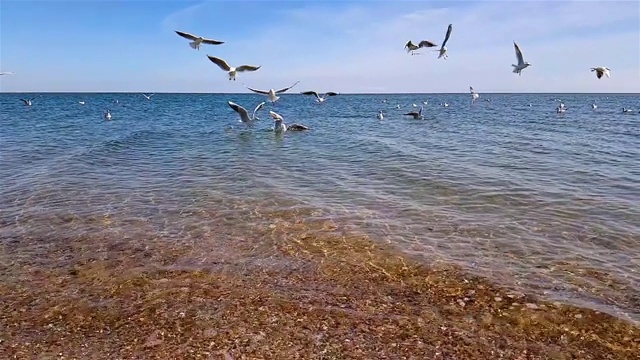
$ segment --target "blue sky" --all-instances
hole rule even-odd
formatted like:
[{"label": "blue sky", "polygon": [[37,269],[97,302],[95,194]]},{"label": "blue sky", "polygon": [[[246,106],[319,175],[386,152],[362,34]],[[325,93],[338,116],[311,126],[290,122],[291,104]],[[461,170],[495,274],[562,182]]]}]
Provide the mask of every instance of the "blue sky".
[{"label": "blue sky", "polygon": [[[247,92],[242,83],[259,88],[282,88],[300,79],[299,90],[351,92],[467,92],[470,85],[481,92],[640,92],[640,1],[628,1],[269,1],[54,1],[2,0],[0,11],[0,71],[13,71],[14,75],[0,77],[0,90],[4,92],[22,91],[227,92]],[[435,52],[420,56],[408,56],[403,48],[408,40],[428,39],[440,44],[449,23],[453,24],[448,60],[438,59]],[[222,57],[233,65],[262,65],[261,69],[252,73],[240,73],[237,81],[229,81],[226,74],[207,59],[206,54]],[[175,29],[226,41],[222,46],[203,45],[199,52],[190,48],[187,40],[175,35]],[[513,39],[519,44],[530,67],[519,77],[511,72],[511,64],[515,62]],[[611,68],[612,78],[599,80],[588,68],[601,65]]]}]

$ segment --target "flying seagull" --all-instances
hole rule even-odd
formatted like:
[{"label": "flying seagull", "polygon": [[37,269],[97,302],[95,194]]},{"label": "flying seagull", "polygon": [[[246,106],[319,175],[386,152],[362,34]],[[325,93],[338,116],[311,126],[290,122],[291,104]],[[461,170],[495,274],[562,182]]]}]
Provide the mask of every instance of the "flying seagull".
[{"label": "flying seagull", "polygon": [[479,94],[470,86],[470,91],[472,99],[472,104],[479,98]]},{"label": "flying seagull", "polygon": [[405,47],[406,51],[412,55],[417,55],[415,51],[421,48],[422,48],[434,47],[438,45],[428,40],[423,40],[418,43],[418,45],[412,44],[414,43],[410,40],[406,43]]},{"label": "flying seagull", "polygon": [[142,96],[144,96],[147,100],[151,100],[150,99],[154,94],[147,95],[143,93]]},{"label": "flying seagull", "polygon": [[448,41],[451,35],[452,29],[452,24],[449,24],[448,27],[445,37],[445,38],[439,50],[438,49],[439,53],[438,59],[442,57],[446,60],[448,58],[446,44]]},{"label": "flying seagull", "polygon": [[202,44],[219,45],[225,43],[222,41],[204,38],[200,36],[196,36],[192,34],[175,30],[176,33],[180,36],[187,39],[192,40],[189,44],[191,48],[198,50]]},{"label": "flying seagull", "polygon": [[596,72],[596,75],[598,79],[601,79],[604,74],[607,78],[610,78],[610,70],[609,68],[600,66],[601,67],[591,68],[591,72]]},{"label": "flying seagull", "polygon": [[295,85],[300,82],[298,80],[297,82],[290,86],[289,87],[278,90],[271,89],[267,91],[263,90],[254,89],[246,86],[245,84],[245,87],[253,92],[267,95],[268,99],[273,103],[275,103],[279,98],[277,95],[285,92],[289,90],[295,86]]},{"label": "flying seagull", "polygon": [[514,45],[516,56],[518,61],[517,65],[512,64],[513,69],[513,73],[517,73],[520,77],[521,71],[530,66],[532,65],[528,62],[525,62],[521,51],[519,47],[515,41],[514,40]]},{"label": "flying seagull", "polygon": [[242,122],[250,126],[253,125],[253,122],[260,119],[255,114],[264,106],[265,102],[258,104],[251,115],[249,113],[245,108],[231,101],[228,101],[228,105],[235,111],[240,115],[241,122]]},{"label": "flying seagull", "polygon": [[210,61],[217,65],[223,70],[227,71],[229,76],[229,80],[236,80],[236,73],[239,72],[250,71],[254,71],[258,70],[262,66],[242,65],[237,67],[232,67],[227,64],[223,59],[208,55],[207,56]]},{"label": "flying seagull", "polygon": [[3,75],[13,75],[13,72],[0,72],[0,76]]},{"label": "flying seagull", "polygon": [[422,113],[423,109],[423,107],[421,106],[419,111],[412,111],[408,113],[407,113],[403,115],[411,116],[415,119],[422,119],[423,117]]},{"label": "flying seagull", "polygon": [[29,99],[20,99],[25,105],[26,106],[32,106],[32,102],[35,98],[36,97]]},{"label": "flying seagull", "polygon": [[274,119],[274,126],[273,131],[280,133],[287,131],[287,130],[292,131],[301,131],[308,130],[308,127],[300,124],[292,124],[288,126],[283,123],[284,119],[281,115],[272,111],[269,111],[270,116]]},{"label": "flying seagull", "polygon": [[339,93],[332,92],[328,92],[326,93],[321,97],[317,92],[313,91],[306,91],[301,93],[301,94],[308,95],[314,95],[316,98],[316,102],[321,103],[322,103],[329,98],[327,97],[339,95],[337,94]]}]

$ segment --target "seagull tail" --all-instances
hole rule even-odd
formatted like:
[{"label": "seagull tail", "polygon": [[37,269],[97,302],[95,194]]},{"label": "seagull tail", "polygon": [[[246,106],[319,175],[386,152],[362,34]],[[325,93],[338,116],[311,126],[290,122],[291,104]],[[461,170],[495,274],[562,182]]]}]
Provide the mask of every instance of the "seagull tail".
[{"label": "seagull tail", "polygon": [[197,42],[190,42],[189,44],[191,48],[196,49],[198,49],[198,47],[196,43]]}]

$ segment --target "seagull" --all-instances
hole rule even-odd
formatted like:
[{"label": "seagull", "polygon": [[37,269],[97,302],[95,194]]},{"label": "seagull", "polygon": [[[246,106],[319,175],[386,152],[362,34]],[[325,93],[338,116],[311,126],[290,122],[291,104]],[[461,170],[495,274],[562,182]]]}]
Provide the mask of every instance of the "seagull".
[{"label": "seagull", "polygon": [[295,86],[295,85],[300,82],[298,80],[297,82],[290,86],[289,87],[278,90],[271,89],[267,91],[263,90],[254,89],[246,86],[245,84],[245,87],[253,92],[267,95],[268,99],[273,103],[275,103],[280,97],[277,96],[277,94],[280,94],[285,92],[289,90]]},{"label": "seagull", "polygon": [[623,107],[622,112],[625,113],[632,113],[633,111],[632,109],[628,109]]},{"label": "seagull", "polygon": [[229,80],[236,80],[236,73],[239,72],[250,71],[254,71],[258,70],[261,66],[242,65],[236,68],[235,67],[231,67],[222,59],[213,56],[207,55],[210,61],[214,63],[223,70],[228,71]]},{"label": "seagull", "polygon": [[418,43],[418,45],[413,44],[411,40],[410,40],[406,43],[405,47],[406,51],[412,55],[418,55],[415,51],[421,48],[422,48],[434,47],[438,45],[428,40],[423,40]]},{"label": "seagull", "polygon": [[379,120],[383,120],[384,118],[382,110],[381,109],[377,115],[377,117]]},{"label": "seagull", "polygon": [[260,119],[255,114],[265,105],[265,101],[258,104],[251,115],[249,115],[248,111],[243,107],[231,101],[228,101],[228,105],[235,111],[240,115],[241,122],[245,123],[249,126],[253,125],[253,122]]},{"label": "seagull", "polygon": [[594,101],[591,106],[593,110],[597,109],[597,106]]},{"label": "seagull", "polygon": [[316,98],[316,102],[321,103],[322,103],[329,98],[327,97],[339,95],[338,94],[338,93],[333,92],[329,92],[325,93],[321,98],[317,92],[313,91],[306,91],[301,93],[301,94],[308,95],[314,95]]},{"label": "seagull", "polygon": [[564,103],[562,102],[560,102],[558,107],[556,108],[556,112],[559,113],[564,113],[567,109]]},{"label": "seagull", "polygon": [[473,87],[470,86],[470,91],[472,99],[472,104],[479,98],[479,94],[475,91],[474,91]]},{"label": "seagull", "polygon": [[446,102],[442,105],[445,107],[449,107],[449,103]]},{"label": "seagull", "polygon": [[517,45],[514,40],[514,45],[516,56],[518,61],[517,65],[512,64],[513,69],[514,67],[513,73],[518,73],[516,74],[521,75],[521,71],[530,66],[532,65],[528,62],[525,62],[521,51],[518,45]]},{"label": "seagull", "polygon": [[610,70],[609,68],[600,66],[600,67],[591,68],[591,72],[596,72],[596,75],[598,79],[601,79],[604,74],[607,78],[610,78]]},{"label": "seagull", "polygon": [[143,93],[142,96],[144,96],[147,100],[151,100],[150,99],[154,94],[147,95]]},{"label": "seagull", "polygon": [[32,106],[32,102],[35,98],[36,97],[29,99],[19,99],[24,102],[25,106]]},{"label": "seagull", "polygon": [[104,115],[106,120],[108,121],[111,120],[112,117],[109,109],[107,109],[105,115]]},{"label": "seagull", "polygon": [[85,105],[85,101],[79,101],[79,104],[84,105]]},{"label": "seagull", "polygon": [[293,131],[301,131],[308,130],[308,127],[300,124],[292,124],[288,126],[283,123],[284,119],[281,115],[272,111],[269,111],[270,116],[274,119],[274,126],[273,130],[278,133],[284,132],[288,130]]},{"label": "seagull", "polygon": [[3,75],[13,75],[13,72],[0,72],[0,76]]},{"label": "seagull", "polygon": [[187,39],[192,40],[189,44],[191,48],[198,50],[202,44],[219,45],[224,43],[223,41],[219,41],[211,39],[204,38],[200,36],[196,36],[192,34],[175,30],[176,33],[180,36]]},{"label": "seagull", "polygon": [[408,112],[410,113],[406,113],[403,115],[411,116],[415,119],[423,119],[422,110],[423,112],[423,107],[421,106],[419,111],[418,112],[414,111]]},{"label": "seagull", "polygon": [[438,59],[443,57],[446,60],[448,58],[446,44],[448,41],[450,37],[452,30],[452,24],[449,24],[448,27],[445,37],[445,38],[439,50],[436,50],[440,52],[439,53]]}]

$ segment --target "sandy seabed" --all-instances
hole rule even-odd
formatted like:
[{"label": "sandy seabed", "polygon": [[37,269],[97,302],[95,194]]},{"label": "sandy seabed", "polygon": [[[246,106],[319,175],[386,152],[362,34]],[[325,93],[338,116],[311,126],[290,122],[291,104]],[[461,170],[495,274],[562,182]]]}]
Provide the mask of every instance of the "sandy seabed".
[{"label": "sandy seabed", "polygon": [[[548,302],[492,284],[449,265],[424,265],[393,249],[362,236],[342,234],[329,224],[320,224],[314,232],[303,223],[281,221],[254,235],[264,240],[257,245],[256,238],[227,243],[238,253],[269,253],[269,257],[239,266],[235,258],[218,251],[217,260],[204,266],[184,260],[204,251],[195,244],[174,244],[158,239],[146,239],[143,245],[110,237],[99,240],[82,236],[54,241],[50,239],[45,253],[39,255],[39,263],[22,261],[10,244],[1,245],[3,278],[0,283],[0,354],[7,359],[549,359],[640,359],[640,331],[637,326],[609,315],[556,302]],[[22,247],[42,240],[21,239]],[[42,266],[47,260],[56,260],[56,266]]]}]

